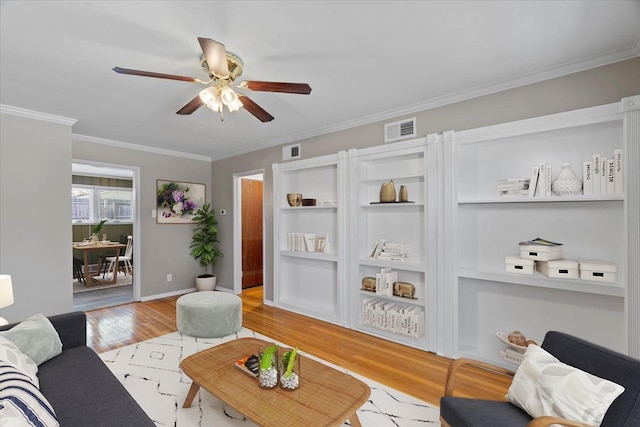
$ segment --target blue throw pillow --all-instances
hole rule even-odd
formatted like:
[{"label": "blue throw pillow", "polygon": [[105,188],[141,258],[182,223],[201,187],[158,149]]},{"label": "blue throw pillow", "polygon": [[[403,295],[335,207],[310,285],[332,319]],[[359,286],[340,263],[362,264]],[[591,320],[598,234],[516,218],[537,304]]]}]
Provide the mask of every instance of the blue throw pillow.
[{"label": "blue throw pillow", "polygon": [[21,351],[39,365],[62,352],[62,343],[57,332],[49,320],[43,314],[35,314],[26,320],[20,323],[9,330],[0,332],[0,335],[14,342]]},{"label": "blue throw pillow", "polygon": [[13,366],[0,361],[0,419],[7,419],[15,420],[19,425],[23,425],[37,427],[60,427],[55,413],[51,405],[29,378],[29,376],[21,372]]}]

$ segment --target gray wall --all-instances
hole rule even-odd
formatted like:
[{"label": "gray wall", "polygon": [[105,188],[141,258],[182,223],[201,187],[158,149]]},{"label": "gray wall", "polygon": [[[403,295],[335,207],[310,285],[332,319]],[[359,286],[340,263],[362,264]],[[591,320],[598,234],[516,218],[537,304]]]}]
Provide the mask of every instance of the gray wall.
[{"label": "gray wall", "polygon": [[[458,131],[604,104],[616,102],[625,97],[640,94],[640,57],[629,60],[533,84],[467,100],[384,121],[307,139],[301,142],[302,159],[333,153],[351,148],[361,148],[383,144],[383,124],[403,118],[417,116],[417,136],[451,130]],[[265,221],[266,247],[265,262],[266,276],[264,290],[266,300],[273,301],[273,250],[272,163],[281,162],[281,147],[272,147],[260,151],[217,161],[212,163],[212,195],[216,209],[226,208],[229,214],[219,218],[221,231],[221,249],[225,255],[216,266],[217,274],[227,287],[232,288],[233,274],[233,174],[261,168],[266,170],[264,188],[266,199]]]},{"label": "gray wall", "polygon": [[[211,181],[210,162],[166,155],[82,141],[74,140],[72,144],[72,156],[74,160],[84,160],[139,167],[140,171],[140,211],[140,273],[142,298],[171,293],[195,287],[194,277],[205,270],[189,255],[189,246],[194,226],[189,224],[157,224],[156,219],[152,217],[152,210],[156,208],[156,179],[201,183],[206,183],[206,199],[208,203],[211,199],[210,185]],[[167,274],[172,274],[173,278],[172,282],[167,282],[166,278]]]},{"label": "gray wall", "polygon": [[[12,274],[16,303],[1,311],[0,315],[11,320],[20,320],[36,312],[47,315],[72,310],[70,205],[71,159],[79,159],[140,167],[141,178],[141,243],[141,294],[143,298],[193,288],[193,276],[203,271],[189,255],[188,247],[193,225],[158,225],[150,215],[155,203],[156,178],[207,183],[207,198],[216,210],[227,208],[227,216],[218,216],[220,227],[220,247],[225,255],[214,268],[221,287],[233,289],[233,174],[265,168],[266,223],[265,296],[269,301],[273,298],[272,258],[272,182],[271,163],[281,162],[281,147],[274,147],[213,163],[81,141],[73,141],[70,126],[10,115],[2,113],[0,125],[0,274]],[[630,60],[567,76],[408,115],[418,117],[418,136],[451,129],[460,130],[619,101],[622,97],[640,94],[640,57]],[[345,149],[381,145],[384,123],[379,122],[302,141],[302,157],[306,158],[333,153]],[[167,282],[165,276],[173,274],[173,282]]]},{"label": "gray wall", "polygon": [[0,273],[12,275],[15,304],[1,310],[0,315],[10,321],[19,321],[39,312],[48,315],[70,311],[73,305],[71,286],[72,276],[71,225],[70,221],[71,209],[71,126],[20,117],[2,113],[0,117]]}]

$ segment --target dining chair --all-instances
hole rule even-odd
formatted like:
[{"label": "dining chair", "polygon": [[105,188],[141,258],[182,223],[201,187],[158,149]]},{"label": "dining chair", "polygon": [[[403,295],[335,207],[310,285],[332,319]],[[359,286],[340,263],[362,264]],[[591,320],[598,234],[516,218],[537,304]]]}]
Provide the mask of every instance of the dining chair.
[{"label": "dining chair", "polygon": [[[98,270],[97,275],[103,274],[102,275],[103,280],[107,272],[108,272],[109,262],[107,258],[111,256],[100,253],[98,256]],[[120,234],[118,241],[121,244],[125,244],[129,241],[127,240],[128,236],[124,234]],[[124,248],[120,250],[119,256],[124,256]]]},{"label": "dining chair", "polygon": [[84,275],[82,270],[84,263],[84,261],[78,258],[73,257],[73,278],[77,280],[80,284],[85,284],[85,280]]},{"label": "dining chair", "polygon": [[[127,273],[132,275],[132,266],[131,262],[132,258],[132,252],[133,248],[132,243],[132,237],[130,234],[127,238],[127,242],[124,254],[118,257],[118,263],[123,262],[125,268],[124,272],[126,277]],[[121,265],[115,266],[116,256],[109,256],[105,257],[105,261],[110,263],[107,269],[107,272],[111,272],[116,275],[120,266]]]}]

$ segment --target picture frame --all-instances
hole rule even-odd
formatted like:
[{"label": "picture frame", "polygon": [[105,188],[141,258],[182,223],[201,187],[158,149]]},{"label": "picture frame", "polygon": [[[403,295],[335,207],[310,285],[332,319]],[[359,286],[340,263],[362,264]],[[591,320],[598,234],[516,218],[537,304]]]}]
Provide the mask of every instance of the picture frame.
[{"label": "picture frame", "polygon": [[192,223],[197,210],[203,206],[206,202],[206,185],[202,183],[184,182],[172,180],[162,180],[158,179],[156,182],[156,223],[161,224],[188,224]]},{"label": "picture frame", "polygon": [[324,237],[316,236],[316,252],[323,253],[325,252],[326,237]]}]

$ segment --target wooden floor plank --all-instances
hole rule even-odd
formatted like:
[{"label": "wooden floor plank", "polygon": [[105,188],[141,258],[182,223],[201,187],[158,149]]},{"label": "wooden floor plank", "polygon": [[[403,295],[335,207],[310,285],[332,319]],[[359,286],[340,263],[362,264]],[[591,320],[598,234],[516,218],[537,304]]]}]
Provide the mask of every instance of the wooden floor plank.
[{"label": "wooden floor plank", "polygon": [[[261,287],[245,289],[242,294],[243,304],[243,326],[291,346],[298,346],[301,350],[327,361],[428,402],[437,405],[443,393],[446,374],[451,360],[431,353],[385,340],[376,337],[263,304]],[[99,353],[176,331],[175,316],[176,296],[152,301],[131,303],[87,312],[88,322],[88,345]],[[459,383],[459,395],[502,400],[509,386],[508,380],[498,375],[466,371]]]}]

